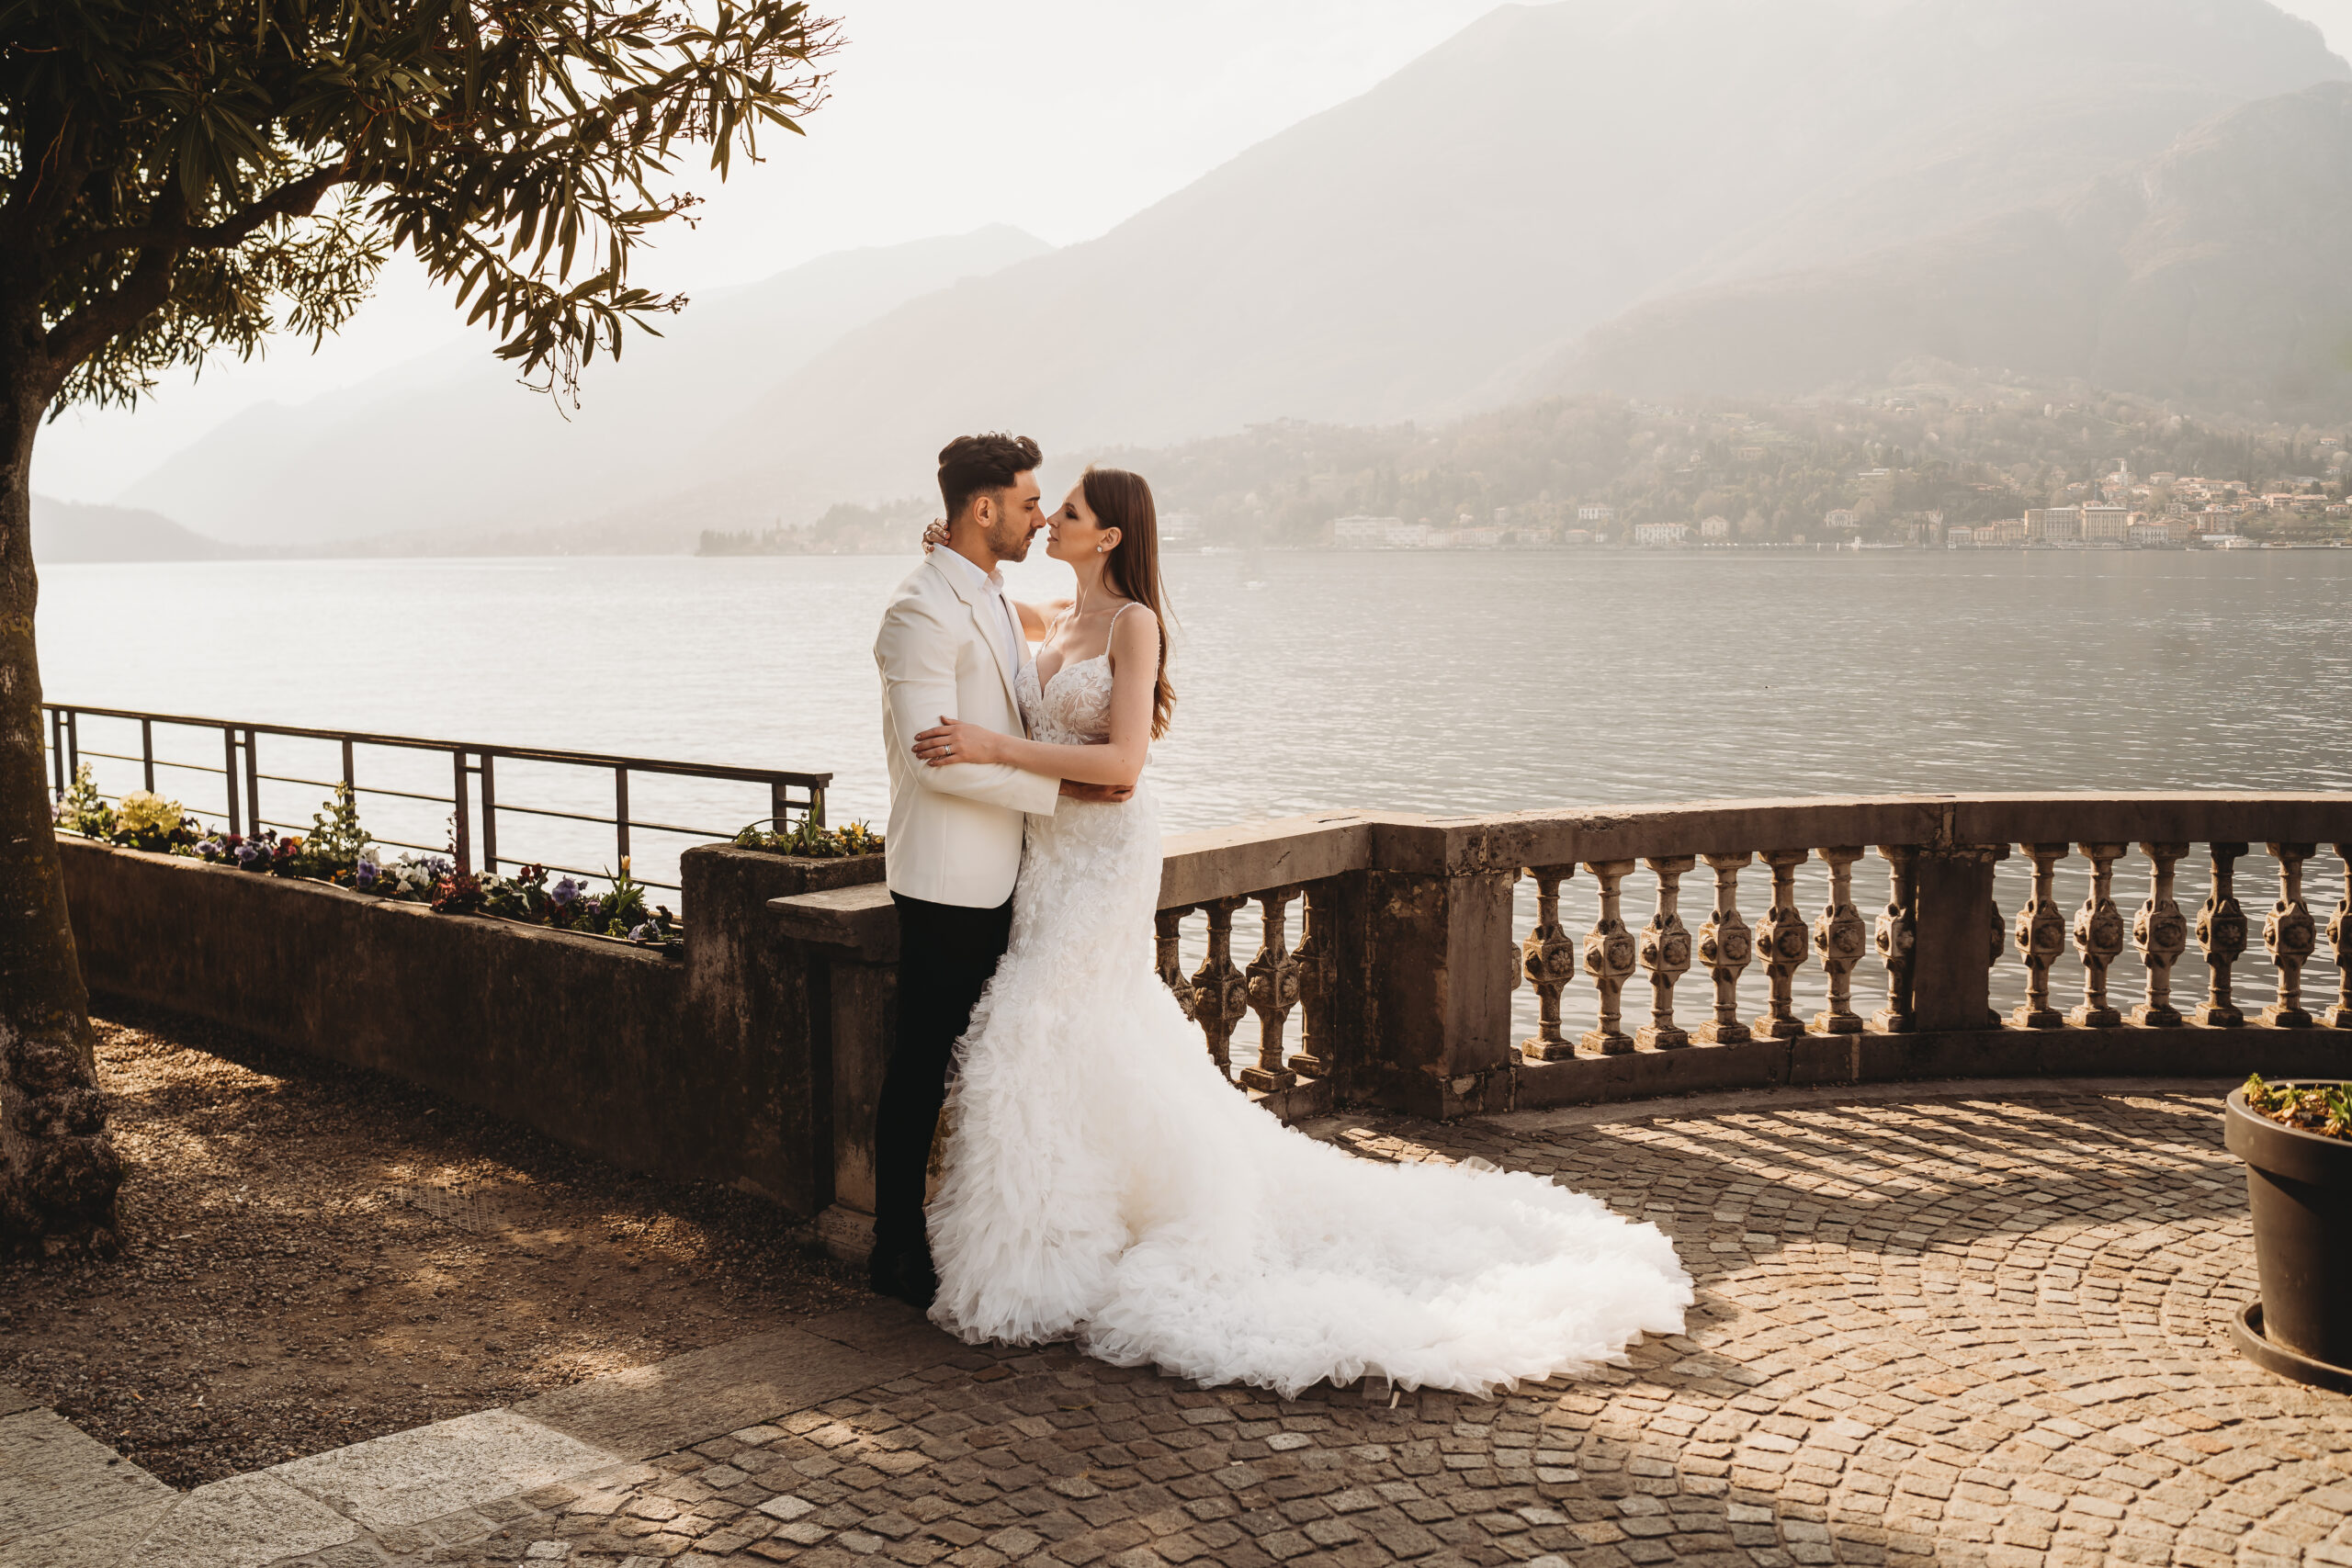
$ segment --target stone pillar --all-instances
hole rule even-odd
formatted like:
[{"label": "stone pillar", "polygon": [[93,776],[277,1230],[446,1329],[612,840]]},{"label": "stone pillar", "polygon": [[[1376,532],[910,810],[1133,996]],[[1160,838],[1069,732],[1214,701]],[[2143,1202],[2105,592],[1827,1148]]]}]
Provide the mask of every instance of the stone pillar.
[{"label": "stone pillar", "polygon": [[1915,863],[1916,910],[1911,975],[1911,1005],[1915,1027],[1921,1032],[1973,1031],[1998,1027],[2001,1021],[1990,1004],[1989,969],[2006,952],[2007,933],[1994,897],[1994,866],[2009,854],[2007,845],[1966,845],[1924,850]]},{"label": "stone pillar", "polygon": [[2153,865],[2151,893],[2133,919],[2132,936],[2147,973],[2145,1001],[2130,1014],[2132,1022],[2144,1027],[2177,1027],[2185,1021],[2171,1000],[2171,971],[2187,950],[2188,922],[2174,896],[2177,863],[2190,852],[2188,844],[2150,842],[2139,845]]},{"label": "stone pillar", "polygon": [[1637,944],[1622,919],[1622,882],[1638,863],[1629,860],[1588,863],[1587,868],[1600,884],[1600,910],[1594,929],[1586,936],[1584,950],[1585,968],[1594,977],[1600,995],[1599,1024],[1581,1038],[1585,1052],[1602,1055],[1624,1054],[1634,1049],[1634,1041],[1622,1027],[1622,990],[1636,968]]},{"label": "stone pillar", "polygon": [[1852,866],[1864,853],[1860,847],[1831,847],[1818,852],[1830,870],[1831,886],[1828,904],[1813,929],[1814,943],[1828,980],[1826,1006],[1814,1020],[1815,1032],[1837,1035],[1864,1032],[1865,1021],[1852,1008],[1852,972],[1867,949],[1868,929],[1852,901]]},{"label": "stone pillar", "polygon": [[1283,1041],[1288,1016],[1300,1000],[1300,967],[1287,942],[1287,910],[1302,893],[1299,887],[1286,887],[1258,895],[1263,928],[1262,946],[1245,972],[1248,1003],[1260,1021],[1259,1062],[1242,1070],[1238,1079],[1245,1089],[1270,1093],[1294,1087],[1297,1076],[1284,1065]]},{"label": "stone pillar", "polygon": [[1521,1043],[1521,1055],[1529,1061],[1539,1062],[1572,1059],[1577,1047],[1562,1036],[1559,999],[1577,971],[1577,948],[1559,924],[1559,886],[1573,876],[1572,865],[1531,868],[1529,874],[1537,884],[1537,916],[1534,929],[1521,945],[1521,971],[1539,998],[1538,1035]]},{"label": "stone pillar", "polygon": [[2317,948],[2317,927],[2302,893],[2303,866],[2317,852],[2317,844],[2268,843],[2266,849],[2278,863],[2279,894],[2265,921],[2264,942],[2278,971],[2277,999],[2260,1013],[2261,1021],[2273,1027],[2300,1029],[2314,1027],[2315,1019],[2300,1002],[2301,970]]},{"label": "stone pillar", "polygon": [[1735,1044],[1747,1043],[1754,1037],[1738,1017],[1737,982],[1753,957],[1753,937],[1737,907],[1738,872],[1754,859],[1753,852],[1716,853],[1703,857],[1717,877],[1713,908],[1699,937],[1698,957],[1710,972],[1714,986],[1713,1018],[1692,1032],[1693,1038],[1707,1044]]},{"label": "stone pillar", "polygon": [[2084,1001],[2069,1016],[2069,1022],[2083,1028],[2110,1028],[2121,1025],[2122,1014],[2109,1003],[2107,973],[2124,947],[2126,931],[2124,920],[2112,897],[2113,864],[2129,848],[2126,844],[2086,842],[2078,847],[2093,865],[2092,886],[2084,905],[2078,909],[2072,930],[2076,948],[2085,967]]},{"label": "stone pillar", "polygon": [[1221,1070],[1230,1073],[1230,1040],[1249,1004],[1248,979],[1231,961],[1231,917],[1249,900],[1244,897],[1234,897],[1205,902],[1208,923],[1207,951],[1202,965],[1190,979],[1194,998],[1193,1016],[1203,1030],[1209,1053]]},{"label": "stone pillar", "polygon": [[1870,1027],[1878,1033],[1906,1033],[1916,1027],[1913,1001],[1913,971],[1917,942],[1917,863],[1920,852],[1916,846],[1880,846],[1878,852],[1889,868],[1889,902],[1875,924],[1875,944],[1887,968],[1887,1001],[1885,1007],[1871,1018]]},{"label": "stone pillar", "polygon": [[2250,848],[2245,842],[2216,842],[2210,844],[2214,885],[2200,908],[2195,930],[2209,972],[2208,998],[2193,1011],[2192,1021],[2207,1027],[2235,1028],[2244,1025],[2244,1015],[2232,1000],[2232,967],[2247,947],[2247,919],[2233,892],[2234,864]]},{"label": "stone pillar", "polygon": [[2333,948],[2339,975],[2337,1001],[2326,1010],[2322,1021],[2333,1028],[2352,1029],[2352,842],[2338,842],[2335,850],[2346,871],[2346,892],[2326,930]]},{"label": "stone pillar", "polygon": [[1190,906],[1159,910],[1155,915],[1156,966],[1159,977],[1175,998],[1187,1019],[1197,1022],[1196,998],[1190,981],[1182,972],[1181,961],[1182,929],[1183,922],[1193,911]]},{"label": "stone pillar", "polygon": [[1636,1044],[1646,1049],[1669,1050],[1688,1046],[1691,1036],[1674,1021],[1674,988],[1690,966],[1693,942],[1679,913],[1680,878],[1697,865],[1695,856],[1651,858],[1645,863],[1658,878],[1658,896],[1654,916],[1640,936],[1638,959],[1650,976],[1653,992],[1652,1021],[1637,1032]]},{"label": "stone pillar", "polygon": [[1361,971],[1343,954],[1340,978],[1343,997],[1352,983],[1363,996],[1359,1017],[1344,1005],[1339,1016],[1344,1037],[1362,1042],[1363,1057],[1344,1068],[1342,1089],[1351,1097],[1415,1114],[1440,1118],[1507,1108],[1510,1069],[1516,1055],[1510,998],[1519,977],[1511,905],[1515,871],[1466,873],[1374,872],[1364,874],[1361,907],[1343,925],[1346,941],[1363,953]]},{"label": "stone pillar", "polygon": [[1759,857],[1772,869],[1772,903],[1756,934],[1756,946],[1764,962],[1770,986],[1767,1013],[1754,1021],[1754,1037],[1766,1040],[1784,1040],[1803,1037],[1806,1027],[1792,1010],[1792,981],[1795,971],[1802,966],[1807,952],[1808,928],[1796,904],[1793,884],[1794,869],[1811,857],[1808,849],[1767,851]]},{"label": "stone pillar", "polygon": [[2029,998],[2013,1012],[2013,1021],[2021,1028],[2054,1029],[2065,1026],[2066,1017],[2051,1004],[2051,967],[2067,947],[2068,924],[2054,897],[2054,866],[2071,852],[2070,843],[2021,845],[2033,863],[2032,893],[2018,919],[2015,932],[2018,952],[2029,971]]},{"label": "stone pillar", "polygon": [[1317,883],[1304,889],[1301,941],[1294,952],[1302,1016],[1302,1048],[1287,1061],[1290,1068],[1300,1076],[1316,1078],[1331,1077],[1338,1070],[1340,1038],[1335,1015],[1340,999],[1338,949],[1338,888]]}]

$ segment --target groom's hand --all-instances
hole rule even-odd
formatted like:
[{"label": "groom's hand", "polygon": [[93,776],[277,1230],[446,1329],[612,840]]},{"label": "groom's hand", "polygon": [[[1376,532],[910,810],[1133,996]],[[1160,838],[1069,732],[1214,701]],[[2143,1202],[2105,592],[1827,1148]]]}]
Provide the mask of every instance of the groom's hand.
[{"label": "groom's hand", "polygon": [[1063,780],[1060,785],[1060,795],[1087,803],[1123,804],[1134,795],[1134,787],[1096,784]]}]

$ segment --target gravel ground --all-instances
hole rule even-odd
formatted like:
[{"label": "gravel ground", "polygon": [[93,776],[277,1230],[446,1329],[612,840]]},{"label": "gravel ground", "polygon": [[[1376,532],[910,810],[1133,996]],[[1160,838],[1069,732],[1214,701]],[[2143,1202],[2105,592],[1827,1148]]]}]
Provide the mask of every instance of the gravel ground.
[{"label": "gravel ground", "polygon": [[781,1211],[735,1192],[639,1179],[563,1149],[542,1136],[379,1076],[258,1045],[206,1026],[119,1010],[98,1024],[98,1066],[128,1174],[121,1199],[130,1243],[123,1258],[97,1263],[0,1262],[0,1379],[14,1382],[164,1480],[189,1486],[661,1359],[865,1298],[855,1274],[819,1254]]}]

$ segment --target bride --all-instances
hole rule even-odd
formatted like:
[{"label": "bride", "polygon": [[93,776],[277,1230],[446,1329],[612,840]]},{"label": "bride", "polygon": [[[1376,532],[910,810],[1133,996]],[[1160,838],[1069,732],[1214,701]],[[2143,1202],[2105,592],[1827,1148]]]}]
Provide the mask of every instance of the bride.
[{"label": "bride", "polygon": [[1139,475],[1093,468],[1050,517],[1048,555],[1075,570],[1075,596],[1050,625],[1023,615],[1045,638],[1016,686],[1032,739],[952,721],[915,737],[914,755],[934,768],[994,763],[1084,784],[1136,787],[1125,805],[1064,802],[1052,817],[1029,816],[1007,950],[958,1043],[942,1180],[927,1219],[939,1284],[931,1317],[968,1342],[1075,1339],[1090,1353],[1119,1366],[1148,1364],[1203,1383],[1253,1382],[1292,1396],[1313,1383],[1383,1374],[1399,1383],[1482,1393],[1614,1361],[1638,1335],[1679,1332],[1693,1290],[1667,1237],[1547,1180],[1475,1161],[1453,1167],[1374,1164],[1282,1125],[1223,1077],[1155,969],[1152,935],[1162,864],[1157,807],[1142,773],[1172,711],[1153,495]]}]

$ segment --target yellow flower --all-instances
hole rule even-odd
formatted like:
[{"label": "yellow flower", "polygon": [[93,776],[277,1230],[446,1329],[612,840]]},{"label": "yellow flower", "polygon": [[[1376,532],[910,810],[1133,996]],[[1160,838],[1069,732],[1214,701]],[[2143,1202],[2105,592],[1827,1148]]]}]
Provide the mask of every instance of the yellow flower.
[{"label": "yellow flower", "polygon": [[185,815],[181,803],[166,799],[148,791],[132,791],[122,798],[118,821],[120,829],[136,834],[158,833],[168,834],[178,828]]}]

